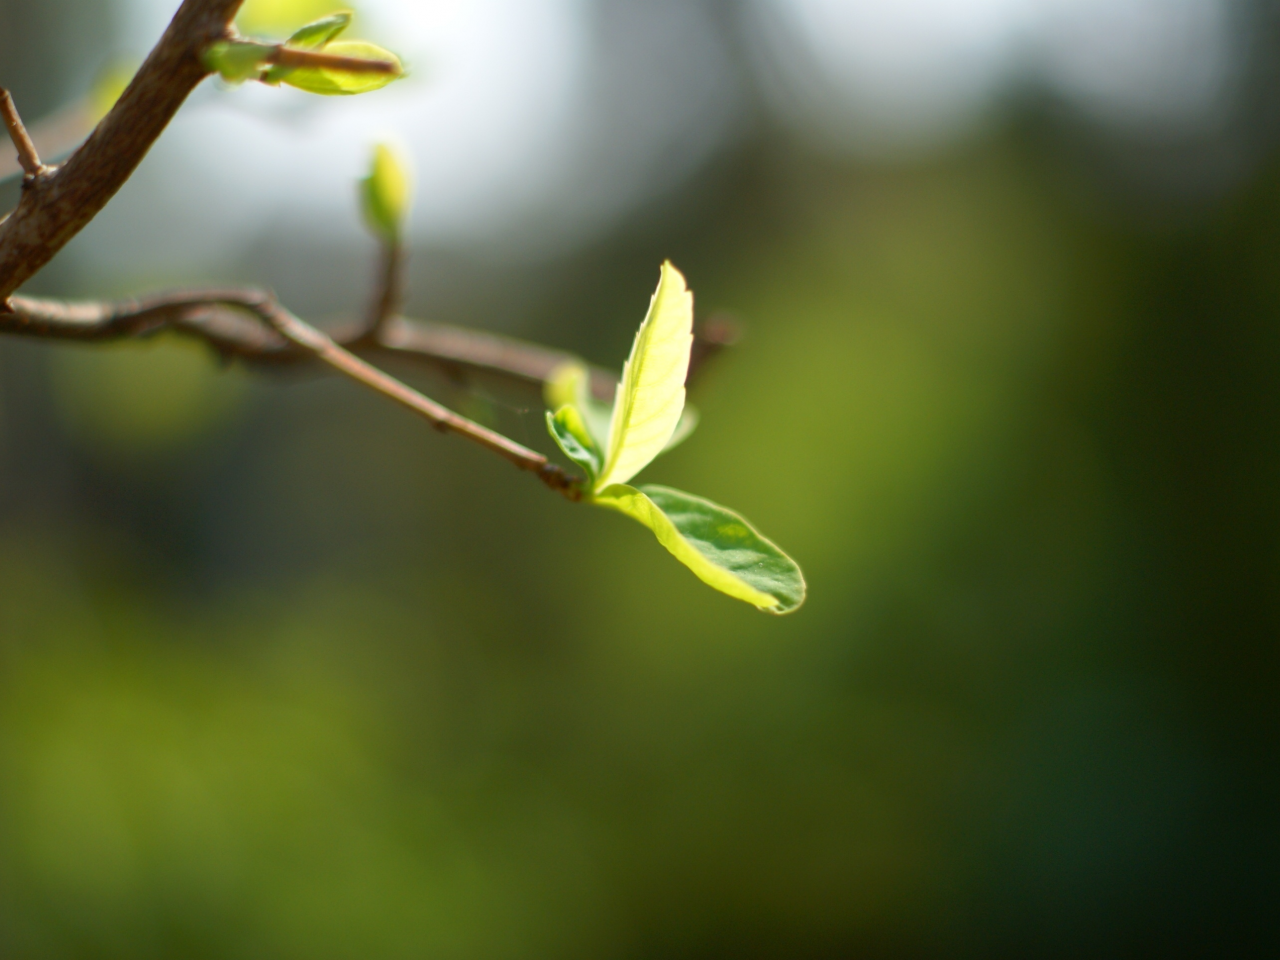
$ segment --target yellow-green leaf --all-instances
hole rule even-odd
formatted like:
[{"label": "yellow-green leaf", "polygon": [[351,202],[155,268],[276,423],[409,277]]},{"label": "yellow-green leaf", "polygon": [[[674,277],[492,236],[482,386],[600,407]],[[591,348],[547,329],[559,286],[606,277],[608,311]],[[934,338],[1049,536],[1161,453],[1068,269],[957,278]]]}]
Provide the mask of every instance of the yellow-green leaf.
[{"label": "yellow-green leaf", "polygon": [[626,514],[650,529],[664,547],[704,582],[727,595],[746,602],[766,612],[781,614],[792,612],[804,602],[807,588],[800,568],[788,555],[760,534],[740,515],[711,501],[669,488],[649,484],[641,489],[616,483],[593,495],[592,503]]},{"label": "yellow-green leaf", "polygon": [[324,48],[324,53],[361,60],[379,61],[391,64],[393,68],[388,72],[380,72],[307,67],[293,70],[282,79],[284,83],[302,90],[321,95],[353,95],[376,91],[403,76],[403,65],[394,54],[374,44],[363,41],[341,40],[327,44]]},{"label": "yellow-green leaf", "polygon": [[412,188],[408,165],[400,154],[389,145],[380,144],[375,147],[370,174],[359,183],[362,212],[371,229],[390,244],[398,241],[409,209]]},{"label": "yellow-green leaf", "polygon": [[675,431],[684,407],[686,378],[692,342],[693,302],[682,275],[670,262],[665,262],[647,315],[639,330],[617,391],[609,432],[606,463],[595,487],[596,491],[628,481],[664,449]]}]

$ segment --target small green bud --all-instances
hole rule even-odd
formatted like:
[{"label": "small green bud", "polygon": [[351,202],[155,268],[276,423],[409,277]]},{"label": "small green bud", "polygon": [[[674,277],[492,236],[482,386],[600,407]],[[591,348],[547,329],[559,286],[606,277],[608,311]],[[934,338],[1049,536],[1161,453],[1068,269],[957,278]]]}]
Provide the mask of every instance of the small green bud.
[{"label": "small green bud", "polygon": [[272,45],[243,40],[216,41],[207,48],[203,57],[203,62],[208,69],[219,74],[227,83],[238,84],[261,75],[275,49]]},{"label": "small green bud", "polygon": [[387,243],[399,243],[411,200],[411,179],[407,164],[398,152],[386,144],[380,144],[375,147],[371,173],[359,183],[362,212],[371,230]]}]

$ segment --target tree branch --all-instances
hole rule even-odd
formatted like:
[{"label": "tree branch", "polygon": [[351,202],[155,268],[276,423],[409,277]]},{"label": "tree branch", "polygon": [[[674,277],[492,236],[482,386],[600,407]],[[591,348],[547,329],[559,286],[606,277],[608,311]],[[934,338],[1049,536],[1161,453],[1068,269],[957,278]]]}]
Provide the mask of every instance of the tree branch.
[{"label": "tree branch", "polygon": [[202,339],[222,355],[260,361],[297,360],[299,355],[284,337],[260,321],[255,305],[267,296],[255,290],[233,289],[229,290],[178,291],[140,299],[115,302],[71,302],[15,296],[10,299],[8,313],[0,313],[0,333],[55,340],[97,342],[146,337],[170,329]]},{"label": "tree branch", "polygon": [[[182,291],[118,303],[73,303],[16,296],[10,299],[11,312],[0,315],[0,332],[40,338],[93,342],[145,337],[169,328],[201,338],[221,353],[255,360],[290,361],[313,356],[350,377],[417,412],[442,431],[457,433],[491,450],[523,470],[534,472],[546,485],[575,501],[581,497],[580,481],[540,454],[457,414],[360,359],[326,335],[297,318],[267,293],[250,289]],[[408,351],[439,360],[423,351]]]},{"label": "tree branch", "polygon": [[229,36],[229,25],[244,0],[184,0],[170,25],[117,103],[86,141],[64,165],[31,178],[16,210],[0,224],[0,311],[11,294],[56,255],[68,241],[89,223],[130,177],[192,90],[209,74],[200,57],[209,43]]},{"label": "tree branch", "polygon": [[[238,357],[254,364],[291,364],[308,357],[272,328],[262,325],[252,305],[267,295],[252,289],[184,290],[117,302],[76,302],[15,296],[10,300],[11,313],[0,313],[0,333],[41,339],[95,342],[147,337],[168,329],[203,340],[223,357]],[[426,361],[447,370],[472,370],[540,388],[562,364],[581,361],[576,355],[505,336],[459,326],[392,315],[371,335],[366,327],[335,333],[334,341],[360,353],[374,352]],[[711,357],[737,340],[737,322],[722,315],[715,315],[697,328],[688,382],[692,383]],[[612,402],[618,378],[616,372],[589,365],[593,395],[600,401]]]}]

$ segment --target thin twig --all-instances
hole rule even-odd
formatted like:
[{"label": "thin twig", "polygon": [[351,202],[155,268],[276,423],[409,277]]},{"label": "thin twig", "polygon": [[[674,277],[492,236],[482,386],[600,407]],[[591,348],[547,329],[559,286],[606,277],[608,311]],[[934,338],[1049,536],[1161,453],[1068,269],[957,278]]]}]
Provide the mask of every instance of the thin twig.
[{"label": "thin twig", "polygon": [[27,176],[36,177],[43,173],[46,169],[40,158],[34,143],[27,131],[10,93],[7,89],[0,87],[0,115],[17,151],[19,161]]},{"label": "thin twig", "polygon": [[[451,369],[462,368],[495,375],[541,388],[565,363],[582,363],[581,359],[575,354],[484,331],[433,321],[418,320],[397,316],[384,323],[376,341],[376,347],[401,355],[428,359]],[[604,368],[588,365],[593,395],[599,400],[612,402],[619,375]]]},{"label": "thin twig", "polygon": [[[31,140],[40,155],[51,162],[61,159],[78,147],[94,128],[98,118],[85,97],[72,103],[29,125],[27,129]],[[25,172],[19,160],[0,154],[0,182]]]},{"label": "thin twig", "polygon": [[265,62],[289,69],[323,69],[354,73],[379,73],[386,74],[399,73],[403,68],[396,62],[384,60],[348,57],[326,53],[322,51],[301,49],[282,45],[275,48]]},{"label": "thin twig", "polygon": [[546,456],[521,445],[494,431],[457,414],[369,364],[337,344],[329,337],[299,319],[273,301],[265,307],[265,314],[276,330],[326,363],[348,376],[420,414],[441,431],[457,433],[500,455],[519,468],[533,472],[548,486],[572,500],[580,500],[582,493],[580,481],[549,461]]}]

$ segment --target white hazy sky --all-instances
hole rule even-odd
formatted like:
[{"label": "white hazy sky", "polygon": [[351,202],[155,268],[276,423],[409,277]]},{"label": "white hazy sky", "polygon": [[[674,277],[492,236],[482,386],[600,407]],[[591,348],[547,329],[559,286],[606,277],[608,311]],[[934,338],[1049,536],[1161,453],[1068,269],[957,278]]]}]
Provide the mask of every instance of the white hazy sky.
[{"label": "white hazy sky", "polygon": [[[589,0],[358,0],[366,35],[401,53],[414,68],[414,77],[367,97],[326,99],[250,85],[234,90],[203,87],[126,190],[95,225],[79,252],[93,265],[110,270],[145,256],[158,272],[229,256],[270,220],[324,231],[340,243],[357,234],[351,183],[363,173],[371,143],[389,138],[412,154],[416,168],[415,237],[450,243],[501,243],[514,255],[537,256],[586,240],[705,161],[743,128],[741,81],[708,6],[689,0],[600,3]],[[737,7],[750,64],[778,121],[832,149],[892,155],[929,149],[972,130],[1005,91],[1022,82],[1047,86],[1102,123],[1171,131],[1213,123],[1229,90],[1234,27],[1224,0],[742,0]],[[178,0],[121,0],[123,35],[137,39],[139,54],[160,34]]]}]

